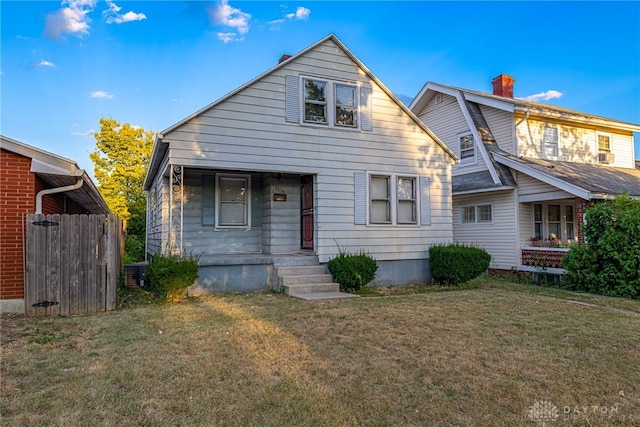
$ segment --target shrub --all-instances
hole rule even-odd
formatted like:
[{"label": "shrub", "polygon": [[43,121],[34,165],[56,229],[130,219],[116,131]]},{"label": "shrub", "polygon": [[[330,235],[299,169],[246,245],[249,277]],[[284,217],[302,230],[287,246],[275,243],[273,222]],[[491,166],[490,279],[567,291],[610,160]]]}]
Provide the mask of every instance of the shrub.
[{"label": "shrub", "polygon": [[341,291],[354,293],[372,281],[375,277],[378,266],[376,260],[369,255],[361,251],[355,255],[340,249],[339,255],[329,260],[328,264],[328,268],[334,280],[339,283]]},{"label": "shrub", "polygon": [[165,255],[164,254],[155,255],[145,271],[149,281],[149,290],[166,298],[167,302],[177,302],[184,298],[187,287],[193,284],[198,276],[198,257],[187,255],[180,256],[172,254]]},{"label": "shrub", "polygon": [[640,298],[640,200],[621,195],[612,201],[599,203],[587,208],[584,232],[586,244],[571,247],[569,253],[563,260],[563,268],[567,271],[560,286],[567,289],[627,298]]},{"label": "shrub", "polygon": [[454,243],[447,245],[435,245],[430,247],[429,252],[429,263],[432,274],[436,282],[447,284],[453,284],[457,285],[468,281],[478,276],[488,269],[490,263],[491,257],[485,250],[472,246]]}]

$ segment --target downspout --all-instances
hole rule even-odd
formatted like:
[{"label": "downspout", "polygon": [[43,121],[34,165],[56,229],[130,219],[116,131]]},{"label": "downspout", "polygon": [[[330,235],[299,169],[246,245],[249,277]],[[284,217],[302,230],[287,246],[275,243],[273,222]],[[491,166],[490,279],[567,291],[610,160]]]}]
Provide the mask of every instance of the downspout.
[{"label": "downspout", "polygon": [[64,192],[75,190],[83,186],[84,181],[82,177],[79,177],[76,183],[72,185],[42,190],[36,194],[36,209],[35,214],[42,214],[42,199],[44,195],[46,195]]}]

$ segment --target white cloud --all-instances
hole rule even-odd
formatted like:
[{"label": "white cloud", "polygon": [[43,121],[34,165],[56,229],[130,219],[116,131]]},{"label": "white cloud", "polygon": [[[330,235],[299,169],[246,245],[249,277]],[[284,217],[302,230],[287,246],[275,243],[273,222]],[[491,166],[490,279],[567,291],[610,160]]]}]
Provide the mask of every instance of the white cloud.
[{"label": "white cloud", "polygon": [[547,101],[548,100],[559,98],[563,96],[563,93],[560,92],[555,90],[549,90],[547,91],[535,94],[522,98],[521,99],[528,101],[537,102],[543,100]]},{"label": "white cloud", "polygon": [[89,129],[88,131],[84,132],[71,132],[71,135],[85,137],[90,136],[95,134],[95,130],[93,129]]},{"label": "white cloud", "polygon": [[36,67],[55,67],[55,64],[49,61],[42,59],[37,65],[36,63]]},{"label": "white cloud", "polygon": [[[301,6],[297,8],[295,13],[290,13],[284,14],[285,18],[278,19],[267,22],[271,27],[272,30],[276,30],[280,28],[280,25],[284,23],[287,19],[290,20],[307,20],[312,12],[307,8]],[[286,9],[286,5],[282,7]]]},{"label": "white cloud", "polygon": [[225,44],[234,41],[243,41],[245,37],[237,37],[237,34],[233,32],[229,32],[225,33],[221,32],[215,33],[219,40],[223,41]]},{"label": "white cloud", "polygon": [[110,99],[114,98],[114,95],[104,91],[95,91],[90,94],[91,98],[106,99]]},{"label": "white cloud", "polygon": [[[222,0],[219,4],[210,9],[210,17],[213,23],[234,29],[241,35],[248,33],[249,29],[249,22],[251,18],[251,15],[239,9],[233,7],[228,4],[228,0]],[[234,41],[244,40],[241,38],[236,38],[236,33],[231,31],[224,33],[218,33],[219,38],[226,43],[230,41]]]},{"label": "white cloud", "polygon": [[308,19],[311,12],[310,9],[303,7],[298,7],[295,13],[290,13],[285,16],[289,19],[305,20]]},{"label": "white cloud", "polygon": [[89,34],[91,20],[88,16],[95,6],[97,0],[64,0],[61,4],[63,7],[59,10],[46,16],[45,35],[50,38],[54,39],[58,39],[64,34],[73,34],[80,38],[85,35]]},{"label": "white cloud", "polygon": [[112,1],[106,0],[108,7],[102,14],[107,24],[113,24],[111,23],[120,24],[130,22],[138,21],[148,19],[144,13],[138,13],[131,11],[121,14],[122,7],[118,6]]}]

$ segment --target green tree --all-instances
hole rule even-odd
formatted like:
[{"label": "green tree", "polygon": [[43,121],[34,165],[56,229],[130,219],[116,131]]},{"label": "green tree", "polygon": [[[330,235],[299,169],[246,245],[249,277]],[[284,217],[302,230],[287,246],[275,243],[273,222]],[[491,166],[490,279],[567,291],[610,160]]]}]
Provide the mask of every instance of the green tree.
[{"label": "green tree", "polygon": [[146,207],[146,200],[143,191],[143,186],[153,147],[155,133],[126,123],[122,124],[111,118],[101,118],[100,123],[100,131],[95,133],[96,150],[89,155],[94,165],[94,172],[100,192],[112,212],[122,218],[127,225],[127,239],[125,246],[129,261],[140,260],[144,255],[144,242]]},{"label": "green tree", "polygon": [[572,246],[569,253],[563,260],[563,266],[567,272],[563,280],[564,287],[575,290],[631,298],[640,298],[640,200],[621,195],[612,201],[598,203],[587,209],[584,230],[586,245]]}]

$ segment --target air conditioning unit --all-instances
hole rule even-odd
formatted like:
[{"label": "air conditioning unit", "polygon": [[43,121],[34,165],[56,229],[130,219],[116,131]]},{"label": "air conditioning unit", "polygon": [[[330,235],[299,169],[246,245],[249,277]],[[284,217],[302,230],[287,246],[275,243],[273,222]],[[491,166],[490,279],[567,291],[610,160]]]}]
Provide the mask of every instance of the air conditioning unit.
[{"label": "air conditioning unit", "polygon": [[602,153],[598,153],[598,162],[604,164],[609,164],[614,162],[615,157],[613,153],[601,152]]},{"label": "air conditioning unit", "polygon": [[143,287],[147,278],[145,271],[148,264],[146,263],[136,263],[125,265],[125,286],[130,287]]}]

